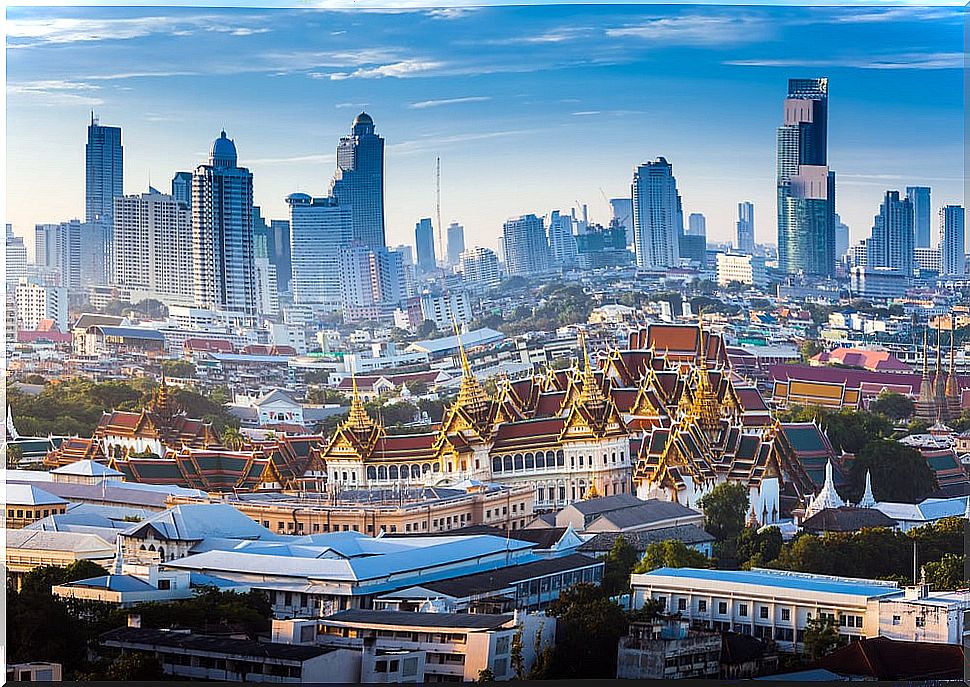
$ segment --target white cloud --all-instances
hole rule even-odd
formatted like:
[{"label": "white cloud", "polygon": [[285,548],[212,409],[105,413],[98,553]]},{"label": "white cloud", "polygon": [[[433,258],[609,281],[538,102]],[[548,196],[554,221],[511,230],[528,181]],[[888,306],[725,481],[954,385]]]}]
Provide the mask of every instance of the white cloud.
[{"label": "white cloud", "polygon": [[963,13],[963,8],[959,7],[924,6],[902,6],[873,8],[856,6],[838,8],[830,13],[828,21],[835,23],[875,23],[909,21],[935,21],[948,19],[962,21]]},{"label": "white cloud", "polygon": [[450,7],[446,8],[433,9],[427,12],[428,16],[438,19],[453,20],[463,18],[478,11],[481,8],[475,7]]},{"label": "white cloud", "polygon": [[371,67],[363,67],[351,72],[335,72],[328,75],[329,80],[343,80],[357,78],[367,79],[388,77],[395,78],[405,78],[423,75],[443,67],[445,63],[436,61],[409,59],[397,62]]},{"label": "white cloud", "polygon": [[63,80],[40,80],[21,82],[8,82],[7,89],[8,96],[13,102],[22,99],[39,99],[48,104],[57,105],[100,105],[104,102],[99,98],[88,95],[90,92],[100,90],[99,86],[82,82]]},{"label": "white cloud", "polygon": [[906,69],[928,70],[947,69],[964,69],[965,57],[963,53],[955,52],[938,52],[936,53],[909,53],[879,57],[855,58],[839,58],[816,60],[786,59],[755,59],[726,61],[724,64],[735,66],[773,67],[790,68],[850,68],[883,70]]},{"label": "white cloud", "polygon": [[344,102],[333,105],[337,109],[361,109],[366,107],[369,103],[361,103]]},{"label": "white cloud", "polygon": [[467,96],[462,97],[446,99],[428,100],[411,103],[408,107],[412,109],[424,109],[455,104],[482,102],[491,100],[491,96]]},{"label": "white cloud", "polygon": [[333,154],[312,154],[310,155],[303,155],[287,157],[247,159],[246,163],[250,165],[272,165],[311,162],[333,162]]},{"label": "white cloud", "polygon": [[462,134],[447,136],[433,136],[429,135],[419,139],[386,145],[386,149],[393,151],[397,154],[404,154],[429,150],[436,150],[451,144],[495,139],[534,133],[534,130],[508,130],[502,131]]},{"label": "white cloud", "polygon": [[606,29],[606,35],[615,38],[640,38],[660,43],[694,45],[718,45],[762,41],[771,24],[764,19],[747,16],[686,15],[677,17],[655,18],[638,24]]}]

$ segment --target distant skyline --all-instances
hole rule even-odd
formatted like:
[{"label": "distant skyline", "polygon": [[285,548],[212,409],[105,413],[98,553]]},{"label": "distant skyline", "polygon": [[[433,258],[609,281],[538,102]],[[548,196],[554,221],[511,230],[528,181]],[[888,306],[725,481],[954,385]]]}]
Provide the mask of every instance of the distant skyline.
[{"label": "distant skyline", "polygon": [[627,196],[635,166],[663,155],[673,166],[685,213],[704,213],[710,242],[733,240],[739,201],[755,203],[756,241],[775,243],[775,137],[788,78],[829,77],[829,165],[837,174],[836,210],[850,228],[852,243],[868,235],[885,191],[931,186],[934,221],[940,206],[963,203],[963,7],[872,6],[846,7],[559,5],[348,12],[334,9],[11,7],[7,11],[7,219],[32,244],[34,225],[84,217],[84,145],[92,108],[104,125],[123,128],[125,194],[144,193],[149,184],[168,192],[173,174],[206,163],[209,145],[223,127],[236,142],[240,165],[253,171],[255,200],[266,219],[287,218],[286,196],[296,191],[322,197],[336,168],[336,145],[360,110],[368,111],[386,142],[386,243],[413,243],[415,222],[434,213],[434,158],[441,156],[441,217],[465,226],[465,244],[497,248],[505,219],[588,203],[591,221],[608,222],[608,198]]}]

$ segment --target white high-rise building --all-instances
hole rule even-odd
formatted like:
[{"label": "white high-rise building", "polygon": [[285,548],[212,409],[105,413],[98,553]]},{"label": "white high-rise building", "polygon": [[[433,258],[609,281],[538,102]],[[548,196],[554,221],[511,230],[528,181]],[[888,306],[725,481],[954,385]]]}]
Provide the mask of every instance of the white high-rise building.
[{"label": "white high-rise building", "polygon": [[665,158],[661,157],[654,161],[641,165],[635,170],[632,187],[634,232],[637,267],[646,270],[663,270],[678,266],[680,261],[679,240],[682,233],[682,211],[672,167]]},{"label": "white high-rise building", "polygon": [[249,169],[237,167],[237,151],[233,142],[223,130],[211,146],[209,164],[197,166],[193,176],[192,220],[194,265],[193,270],[195,301],[199,307],[225,311],[239,324],[250,324],[256,319],[256,302],[254,264],[253,196],[253,178]]},{"label": "white high-rise building", "polygon": [[767,280],[764,257],[744,254],[718,253],[716,260],[716,273],[718,286],[726,286],[734,282],[757,286],[763,286],[767,284]]},{"label": "white high-rise building", "polygon": [[464,290],[455,290],[451,289],[444,294],[434,295],[428,293],[422,294],[420,298],[422,320],[432,320],[440,331],[449,331],[455,322],[460,325],[470,322],[473,318],[473,314],[468,295]]},{"label": "white high-rise building", "polygon": [[341,251],[339,273],[342,289],[344,317],[347,321],[378,320],[393,317],[393,312],[403,299],[405,294],[403,257],[401,253],[384,249],[373,249],[359,242],[355,242]]},{"label": "white high-rise building", "polygon": [[254,258],[254,271],[256,282],[257,310],[259,314],[274,317],[279,315],[280,308],[276,266],[266,257]]},{"label": "white high-rise building", "polygon": [[947,205],[940,209],[940,249],[942,253],[943,273],[948,276],[964,276],[966,272],[966,263],[965,212],[963,206],[953,205]]},{"label": "white high-rise building", "polygon": [[462,252],[459,263],[464,282],[468,287],[481,290],[498,286],[501,282],[502,277],[498,258],[494,251],[487,248],[475,246]]},{"label": "white high-rise building", "polygon": [[35,229],[35,265],[58,274],[58,285],[65,287],[70,291],[77,291],[81,289],[82,280],[81,267],[81,233],[84,226],[79,220],[75,219],[57,224],[36,224]]},{"label": "white high-rise building", "polygon": [[529,276],[549,271],[550,267],[550,256],[549,247],[542,219],[533,214],[529,214],[507,220],[504,225],[501,243],[509,276]]},{"label": "white high-rise building", "polygon": [[43,320],[52,320],[57,328],[62,332],[68,332],[68,303],[67,288],[47,285],[40,280],[25,277],[21,279],[16,288],[15,294],[17,326],[18,330],[35,330]]},{"label": "white high-rise building", "polygon": [[549,219],[548,238],[550,253],[554,266],[567,268],[575,266],[578,256],[577,243],[574,230],[574,222],[572,216],[556,210],[551,212]]},{"label": "white high-rise building", "polygon": [[340,267],[340,254],[352,241],[352,221],[350,207],[339,205],[334,197],[312,198],[308,194],[294,193],[286,198],[290,211],[290,249],[292,274],[291,287],[295,303],[319,305],[326,311],[335,311],[343,307],[343,300]]},{"label": "white high-rise building", "polygon": [[131,290],[133,301],[145,298],[154,298],[164,303],[188,305],[194,303],[192,226],[188,208],[172,196],[154,192],[115,198],[112,284]]},{"label": "white high-rise building", "polygon": [[27,273],[27,253],[25,244],[22,238],[15,235],[11,224],[6,224],[5,257],[6,270],[5,275],[5,280],[7,284],[17,284]]}]

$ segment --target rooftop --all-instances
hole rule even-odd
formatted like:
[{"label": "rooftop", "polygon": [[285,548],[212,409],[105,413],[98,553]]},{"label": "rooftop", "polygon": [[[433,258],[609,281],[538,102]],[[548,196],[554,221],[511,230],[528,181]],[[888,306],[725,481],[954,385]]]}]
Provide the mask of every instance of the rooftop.
[{"label": "rooftop", "polygon": [[638,578],[663,577],[698,580],[737,585],[749,585],[758,587],[787,589],[809,592],[857,596],[869,598],[899,594],[901,590],[896,583],[857,578],[839,577],[763,569],[758,568],[745,571],[736,571],[690,568],[665,568],[657,569],[641,575],[634,575],[634,584]]},{"label": "rooftop", "polygon": [[123,473],[112,469],[100,463],[89,459],[85,459],[51,470],[51,474],[64,475],[69,475],[112,478],[122,477]]},{"label": "rooftop", "polygon": [[180,653],[193,653],[200,652],[302,662],[330,652],[335,649],[316,646],[309,646],[225,638],[171,631],[143,628],[121,627],[108,632],[101,636],[102,643],[118,643],[130,645],[153,646],[178,649]]},{"label": "rooftop", "polygon": [[[6,484],[6,494],[5,503],[9,505],[25,506],[64,505],[67,501],[47,491],[31,484],[13,483]],[[45,483],[45,488],[52,485]]]},{"label": "rooftop", "polygon": [[356,609],[351,609],[339,612],[323,619],[324,622],[336,622],[357,625],[399,627],[414,627],[486,630],[500,628],[512,621],[513,616],[508,615],[455,613],[428,613]]}]

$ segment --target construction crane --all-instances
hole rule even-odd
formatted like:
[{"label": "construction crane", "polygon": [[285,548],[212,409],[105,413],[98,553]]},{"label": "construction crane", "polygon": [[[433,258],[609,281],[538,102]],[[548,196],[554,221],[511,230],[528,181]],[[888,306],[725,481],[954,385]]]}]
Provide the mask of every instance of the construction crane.
[{"label": "construction crane", "polygon": [[435,191],[435,201],[436,219],[438,234],[438,254],[439,260],[443,263],[445,262],[444,243],[444,229],[441,222],[440,193],[440,155],[436,160]]},{"label": "construction crane", "polygon": [[[602,196],[607,205],[610,209],[610,212],[612,216],[613,210],[612,204],[604,191],[601,186],[599,189]],[[626,226],[627,216],[622,217],[618,217],[616,218],[621,226]]]}]

